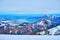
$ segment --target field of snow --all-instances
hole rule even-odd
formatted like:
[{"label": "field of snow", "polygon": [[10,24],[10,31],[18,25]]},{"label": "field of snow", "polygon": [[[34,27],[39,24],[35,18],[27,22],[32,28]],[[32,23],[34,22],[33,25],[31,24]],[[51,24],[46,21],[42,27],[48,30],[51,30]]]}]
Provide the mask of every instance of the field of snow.
[{"label": "field of snow", "polygon": [[0,35],[0,40],[60,40],[60,35],[56,36],[46,35]]}]

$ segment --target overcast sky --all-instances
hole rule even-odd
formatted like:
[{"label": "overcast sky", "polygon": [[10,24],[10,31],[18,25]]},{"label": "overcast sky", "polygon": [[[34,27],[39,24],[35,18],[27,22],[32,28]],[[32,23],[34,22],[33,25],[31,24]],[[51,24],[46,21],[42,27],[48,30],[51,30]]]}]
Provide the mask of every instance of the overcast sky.
[{"label": "overcast sky", "polygon": [[19,13],[17,14],[22,13],[60,13],[60,0],[0,0],[0,12],[4,12],[15,13]]}]

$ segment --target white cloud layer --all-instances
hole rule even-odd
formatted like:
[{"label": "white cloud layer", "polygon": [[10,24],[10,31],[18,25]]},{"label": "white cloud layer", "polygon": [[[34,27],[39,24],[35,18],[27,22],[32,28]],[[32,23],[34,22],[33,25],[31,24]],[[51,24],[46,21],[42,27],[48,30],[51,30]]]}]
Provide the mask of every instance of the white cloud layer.
[{"label": "white cloud layer", "polygon": [[0,12],[6,12],[19,13],[60,13],[60,0],[0,0]]}]

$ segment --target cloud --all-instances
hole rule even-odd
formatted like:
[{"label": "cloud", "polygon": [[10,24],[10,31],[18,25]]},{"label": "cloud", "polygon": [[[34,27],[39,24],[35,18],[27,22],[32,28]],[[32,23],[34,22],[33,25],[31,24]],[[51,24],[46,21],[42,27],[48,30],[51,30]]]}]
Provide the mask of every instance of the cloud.
[{"label": "cloud", "polygon": [[6,12],[19,13],[60,13],[60,2],[59,4],[60,1],[58,0],[2,0],[0,4],[1,5],[0,8],[0,12]]}]

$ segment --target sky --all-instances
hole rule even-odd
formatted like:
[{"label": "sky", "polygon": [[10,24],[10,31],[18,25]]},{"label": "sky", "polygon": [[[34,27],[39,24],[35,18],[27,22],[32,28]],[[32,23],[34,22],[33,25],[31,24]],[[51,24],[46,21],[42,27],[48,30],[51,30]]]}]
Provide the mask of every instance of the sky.
[{"label": "sky", "polygon": [[47,13],[45,14],[52,13],[60,13],[60,0],[0,0],[0,14],[3,13],[14,13],[18,14],[25,13]]}]

